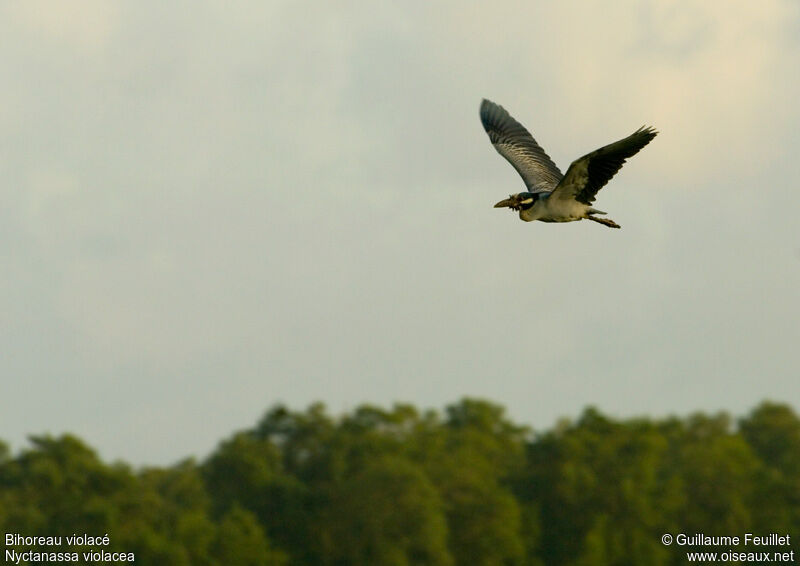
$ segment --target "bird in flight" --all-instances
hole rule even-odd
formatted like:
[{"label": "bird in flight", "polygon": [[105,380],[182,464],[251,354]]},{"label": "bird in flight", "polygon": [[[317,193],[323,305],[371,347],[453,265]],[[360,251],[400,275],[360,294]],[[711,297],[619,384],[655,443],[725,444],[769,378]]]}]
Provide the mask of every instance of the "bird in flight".
[{"label": "bird in flight", "polygon": [[493,205],[497,208],[507,207],[518,212],[522,221],[566,222],[588,219],[613,228],[621,228],[613,220],[594,216],[607,214],[592,207],[596,194],[620,169],[627,159],[633,156],[653,139],[659,133],[651,127],[643,127],[627,137],[589,153],[574,161],[563,175],[530,133],[501,106],[484,99],[480,107],[480,116],[483,126],[496,150],[518,171],[528,190],[511,196]]}]

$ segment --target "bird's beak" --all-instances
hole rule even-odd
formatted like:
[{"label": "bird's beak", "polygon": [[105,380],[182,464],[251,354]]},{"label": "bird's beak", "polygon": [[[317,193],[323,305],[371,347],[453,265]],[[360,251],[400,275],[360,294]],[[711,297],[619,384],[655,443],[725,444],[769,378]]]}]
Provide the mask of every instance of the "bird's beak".
[{"label": "bird's beak", "polygon": [[510,197],[499,202],[494,205],[494,208],[504,208],[502,207],[517,208],[517,199],[514,194],[510,196]]}]

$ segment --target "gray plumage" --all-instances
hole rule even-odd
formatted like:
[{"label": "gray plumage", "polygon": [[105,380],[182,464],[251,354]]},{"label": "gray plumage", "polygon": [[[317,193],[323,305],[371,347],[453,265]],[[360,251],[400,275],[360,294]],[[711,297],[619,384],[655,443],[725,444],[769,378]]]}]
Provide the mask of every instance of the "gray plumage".
[{"label": "gray plumage", "polygon": [[599,190],[618,172],[624,163],[652,140],[658,134],[653,128],[643,127],[627,137],[589,153],[574,161],[568,169],[566,175],[562,175],[558,168],[526,129],[502,107],[484,98],[480,107],[480,116],[483,126],[495,148],[520,174],[528,190],[497,203],[494,207],[508,207],[519,212],[521,219],[527,221],[563,222],[587,219],[612,227],[620,228],[612,220],[595,218],[593,215],[606,213],[591,207]]},{"label": "gray plumage", "polygon": [[503,107],[484,99],[480,108],[480,118],[492,144],[499,153],[518,171],[530,192],[553,191],[563,176],[559,169],[527,130],[511,116]]}]

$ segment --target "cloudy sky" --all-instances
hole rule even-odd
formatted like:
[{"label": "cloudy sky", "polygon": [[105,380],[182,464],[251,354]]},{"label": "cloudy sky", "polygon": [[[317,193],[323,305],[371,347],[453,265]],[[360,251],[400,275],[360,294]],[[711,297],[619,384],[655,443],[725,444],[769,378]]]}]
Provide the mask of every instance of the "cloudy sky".
[{"label": "cloudy sky", "polygon": [[[470,395],[502,403],[514,419],[541,429],[592,404],[617,417],[725,410],[741,416],[764,398],[800,406],[800,220],[800,109],[800,5],[794,0],[565,2],[121,2],[71,1],[0,3],[0,388],[0,437],[19,450],[28,434],[75,432],[107,458],[162,465],[192,455],[203,457],[224,437],[253,423],[278,401],[298,410],[322,400],[335,415],[367,402],[387,406],[399,401],[436,409]],[[492,203],[524,188],[516,173],[491,147],[477,116],[483,96],[503,105],[530,130],[564,171],[571,160],[648,124],[662,132],[601,191],[596,205],[624,227],[617,232],[594,223],[524,223]]]}]

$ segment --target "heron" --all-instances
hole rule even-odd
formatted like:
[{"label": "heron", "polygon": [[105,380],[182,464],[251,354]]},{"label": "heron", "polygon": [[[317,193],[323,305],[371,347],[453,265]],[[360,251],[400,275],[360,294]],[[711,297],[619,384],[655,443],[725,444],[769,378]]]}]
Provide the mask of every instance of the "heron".
[{"label": "heron", "polygon": [[596,217],[607,213],[592,207],[597,193],[619,171],[623,164],[651,141],[658,133],[654,128],[643,126],[627,137],[589,153],[572,162],[564,175],[528,131],[501,106],[483,98],[480,108],[480,116],[483,126],[496,150],[517,170],[526,185],[527,191],[511,195],[493,206],[497,208],[507,208],[519,212],[520,219],[527,222],[537,220],[545,222],[568,222],[588,219],[612,228],[621,228],[614,220]]}]

